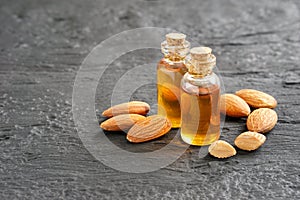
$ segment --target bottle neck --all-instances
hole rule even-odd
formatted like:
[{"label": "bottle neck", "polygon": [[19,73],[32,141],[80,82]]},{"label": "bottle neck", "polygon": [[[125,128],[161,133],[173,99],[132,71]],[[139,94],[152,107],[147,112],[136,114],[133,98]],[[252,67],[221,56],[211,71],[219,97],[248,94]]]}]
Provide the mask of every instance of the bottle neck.
[{"label": "bottle neck", "polygon": [[184,55],[184,57],[174,54],[169,53],[171,54],[166,54],[164,55],[164,59],[169,60],[171,62],[178,62],[176,63],[181,62],[183,63],[184,62],[186,57]]},{"label": "bottle neck", "polygon": [[213,71],[213,67],[209,67],[211,68],[202,68],[202,69],[197,71],[197,72],[189,71],[187,72],[195,78],[204,78],[204,77],[212,75]]},{"label": "bottle neck", "polygon": [[190,47],[190,43],[188,41],[184,41],[184,42],[185,43],[174,46],[172,46],[168,45],[167,41],[165,41],[161,43],[161,50],[164,55],[164,58],[173,62],[184,62],[184,61],[186,57],[189,52]]}]

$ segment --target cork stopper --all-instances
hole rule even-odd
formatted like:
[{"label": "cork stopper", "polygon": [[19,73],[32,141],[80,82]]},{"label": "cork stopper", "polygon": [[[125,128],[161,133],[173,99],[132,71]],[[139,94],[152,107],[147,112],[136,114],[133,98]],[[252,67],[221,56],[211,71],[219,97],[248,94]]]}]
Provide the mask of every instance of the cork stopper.
[{"label": "cork stopper", "polygon": [[170,33],[166,35],[166,40],[168,45],[171,46],[180,46],[184,45],[185,39],[186,39],[186,35],[181,33]]},{"label": "cork stopper", "polygon": [[216,58],[212,53],[212,49],[208,47],[195,47],[190,50],[190,56],[187,60],[188,65],[189,73],[194,74],[205,76],[211,73],[213,68],[216,64]]},{"label": "cork stopper", "polygon": [[190,50],[190,52],[192,59],[199,61],[207,61],[211,55],[212,51],[212,49],[208,47],[195,47]]}]

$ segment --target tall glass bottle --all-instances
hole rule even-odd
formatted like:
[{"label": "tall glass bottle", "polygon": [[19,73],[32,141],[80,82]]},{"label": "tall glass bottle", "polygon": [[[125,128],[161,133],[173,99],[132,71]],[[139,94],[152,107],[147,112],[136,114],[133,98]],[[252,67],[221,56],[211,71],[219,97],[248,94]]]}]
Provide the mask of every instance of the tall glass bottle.
[{"label": "tall glass bottle", "polygon": [[207,47],[197,47],[191,49],[190,54],[186,59],[186,64],[188,71],[184,76],[181,83],[181,138],[188,144],[201,146],[208,145],[217,140],[220,136],[220,79],[213,71],[216,64],[216,57],[212,54],[212,50]]},{"label": "tall glass bottle", "polygon": [[159,62],[157,66],[157,78],[158,114],[168,117],[172,124],[172,128],[176,128],[180,127],[181,120],[180,101],[180,86],[183,75],[188,71],[184,63],[185,58],[189,51],[190,45],[189,41],[185,41],[186,35],[179,33],[170,33],[166,35],[166,40],[161,43],[161,49],[164,56]]}]

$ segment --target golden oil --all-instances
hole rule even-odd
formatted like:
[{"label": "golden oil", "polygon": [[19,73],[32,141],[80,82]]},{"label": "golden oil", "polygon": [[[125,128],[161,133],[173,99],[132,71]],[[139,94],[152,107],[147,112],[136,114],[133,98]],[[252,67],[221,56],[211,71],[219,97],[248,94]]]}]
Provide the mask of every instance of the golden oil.
[{"label": "golden oil", "polygon": [[208,145],[217,140],[220,136],[220,81],[218,77],[212,70],[216,63],[216,59],[215,56],[211,54],[211,49],[207,47],[199,47],[191,49],[191,54],[187,57],[187,61],[186,63],[189,70],[183,77],[181,85],[181,138],[188,144],[201,146]]},{"label": "golden oil", "polygon": [[181,120],[180,99],[180,86],[183,75],[188,71],[184,63],[185,57],[189,50],[190,45],[188,41],[185,40],[186,35],[178,33],[171,33],[166,35],[166,40],[161,44],[161,48],[164,55],[164,58],[160,60],[157,66],[157,86],[158,108],[158,114],[165,116],[171,121],[173,129],[180,127]]}]

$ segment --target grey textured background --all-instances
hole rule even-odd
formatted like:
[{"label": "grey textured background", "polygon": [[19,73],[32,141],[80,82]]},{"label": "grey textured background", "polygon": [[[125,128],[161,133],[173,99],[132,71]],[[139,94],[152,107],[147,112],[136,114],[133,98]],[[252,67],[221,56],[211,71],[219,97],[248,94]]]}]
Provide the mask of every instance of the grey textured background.
[{"label": "grey textured background", "polygon": [[[100,1],[60,0],[47,1],[43,0],[0,0],[0,139],[0,199],[242,199],[300,199],[300,127],[299,123],[300,93],[300,1],[295,0],[283,1],[276,0],[242,1],[235,0],[187,1],[148,1],[136,0],[132,1],[104,0]],[[250,153],[239,151],[237,156],[224,160],[218,160],[208,156],[203,159],[198,159],[198,148],[190,148],[178,161],[167,167],[155,172],[144,174],[129,174],[116,171],[105,166],[93,158],[83,146],[75,129],[71,111],[72,89],[77,70],[85,57],[94,46],[109,37],[122,31],[143,26],[168,27],[186,33],[192,41],[212,47],[218,59],[218,65],[221,70],[227,93],[243,88],[260,89],[277,97],[279,121],[274,130],[268,134],[266,144],[257,151]],[[146,50],[127,54],[115,61],[100,81],[95,104],[99,112],[110,104],[110,91],[116,79],[129,68],[159,58],[161,52],[154,50]],[[172,133],[156,141],[138,146],[133,146],[124,141],[124,134],[107,135],[114,143],[131,151],[148,151],[159,148],[172,138]],[[232,143],[235,137],[245,129],[245,119],[238,120],[227,118],[222,137]],[[155,101],[155,97],[148,91],[155,91],[155,85],[147,85],[136,92],[132,98]]]}]

